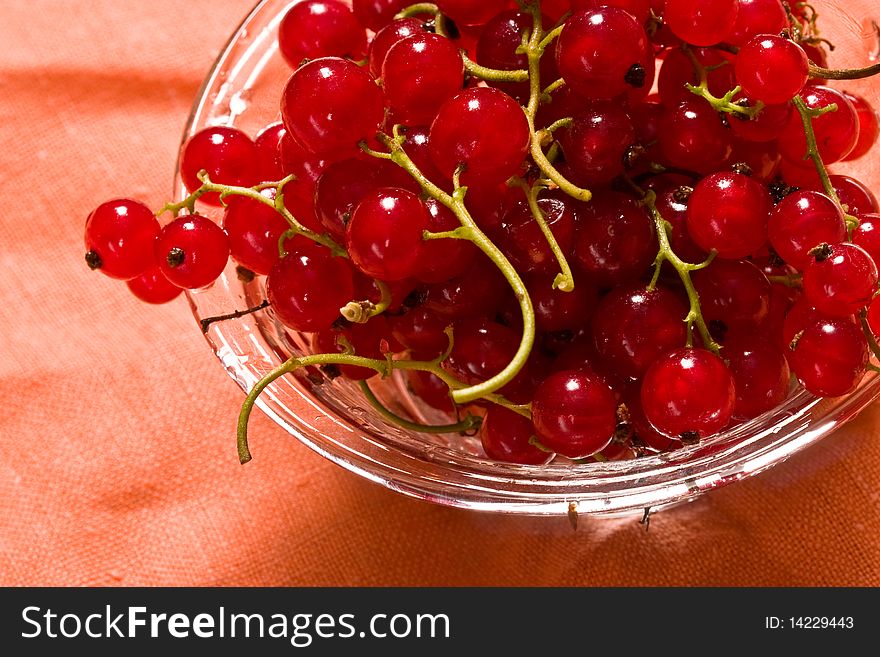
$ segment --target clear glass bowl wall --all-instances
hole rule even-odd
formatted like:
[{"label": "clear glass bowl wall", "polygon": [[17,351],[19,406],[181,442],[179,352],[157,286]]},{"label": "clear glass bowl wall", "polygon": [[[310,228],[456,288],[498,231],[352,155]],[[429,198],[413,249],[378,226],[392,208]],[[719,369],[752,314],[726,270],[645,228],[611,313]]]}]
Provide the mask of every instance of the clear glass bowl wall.
[{"label": "clear glass bowl wall", "polygon": [[[691,499],[705,492],[763,471],[819,440],[856,415],[880,393],[877,375],[869,374],[856,391],[843,398],[819,400],[799,389],[783,406],[734,429],[678,451],[626,461],[578,465],[561,459],[542,466],[517,466],[489,461],[482,455],[477,437],[419,435],[389,424],[367,404],[356,387],[345,381],[314,380],[301,373],[284,377],[267,388],[257,405],[290,435],[345,468],[399,492],[441,504],[490,511],[527,514],[566,514],[574,503],[578,513],[603,514],[633,513]],[[252,136],[279,117],[279,94],[291,72],[277,51],[276,28],[290,1],[265,0],[259,3],[231,38],[206,79],[194,105],[183,139],[209,125],[234,125]],[[302,353],[308,346],[307,338],[291,332],[274,320],[269,310],[238,319],[214,323],[205,337],[234,382],[245,390],[292,354]],[[831,67],[866,66],[879,48],[871,18],[880,20],[880,11],[873,2],[828,2],[817,2],[823,33],[837,44]],[[196,319],[225,314],[259,304],[265,296],[262,278],[243,285],[231,264],[213,287],[187,295]],[[415,403],[397,376],[373,385],[378,395],[391,409],[422,422],[441,422],[445,419]],[[841,169],[867,182],[880,192],[880,158],[873,154]],[[880,84],[876,79],[846,83],[845,87],[880,105]],[[237,409],[230,407],[230,456],[235,458],[234,431]],[[177,200],[186,194],[178,176],[174,190]],[[278,430],[278,440],[287,436]]]}]

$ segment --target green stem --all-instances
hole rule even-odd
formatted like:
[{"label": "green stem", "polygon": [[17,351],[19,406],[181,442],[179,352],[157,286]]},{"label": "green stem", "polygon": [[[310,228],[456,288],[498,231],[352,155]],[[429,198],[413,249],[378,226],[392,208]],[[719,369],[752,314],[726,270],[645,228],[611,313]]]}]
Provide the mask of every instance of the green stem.
[{"label": "green stem", "polygon": [[556,276],[551,287],[566,292],[573,291],[575,284],[570,266],[549,225],[538,203],[538,196],[545,188],[539,184],[530,186],[523,180],[519,183],[526,196],[529,207],[532,214],[560,267],[561,273]]},{"label": "green stem", "polygon": [[[264,183],[254,188],[215,183],[210,180],[206,171],[202,170],[197,176],[203,184],[188,196],[177,203],[171,203],[167,204],[157,212],[156,217],[168,211],[176,218],[181,210],[186,209],[191,213],[195,213],[195,203],[202,196],[208,193],[218,193],[222,202],[229,196],[241,196],[263,204],[274,209],[282,215],[288,223],[293,234],[301,235],[330,249],[334,256],[347,257],[347,252],[329,236],[319,234],[303,226],[284,205],[283,188],[295,178],[291,175],[275,183]],[[274,187],[276,191],[274,199],[262,194],[260,190],[270,189]]]},{"label": "green stem", "polygon": [[[241,463],[246,463],[252,459],[248,445],[248,430],[249,418],[259,396],[269,385],[282,376],[301,368],[325,365],[349,365],[362,367],[374,370],[384,378],[390,375],[393,370],[411,370],[428,372],[435,375],[454,391],[465,389],[465,385],[449,374],[442,368],[441,363],[446,354],[433,361],[378,359],[361,357],[351,353],[327,353],[298,357],[292,357],[268,373],[255,384],[248,394],[241,408],[237,425],[237,440],[238,452]],[[481,397],[492,403],[502,406],[527,418],[531,417],[529,405],[514,404],[498,394],[490,393]]]},{"label": "green stem", "polygon": [[859,220],[848,213],[848,208],[843,205],[830,180],[829,174],[820,154],[813,124],[813,120],[828,112],[837,111],[838,107],[833,103],[827,106],[815,109],[808,107],[801,96],[795,96],[793,100],[794,105],[801,117],[807,148],[805,159],[811,159],[823,186],[825,193],[840,207],[843,212],[848,231],[851,235],[853,230],[859,226]]},{"label": "green stem", "polygon": [[716,354],[720,354],[720,346],[712,337],[701,311],[699,296],[693,284],[691,273],[707,267],[715,257],[714,250],[704,262],[695,264],[685,262],[678,257],[671,247],[668,236],[668,224],[656,207],[656,194],[652,189],[645,192],[640,190],[643,197],[643,203],[648,210],[653,220],[659,243],[659,250],[655,262],[655,272],[648,289],[654,289],[658,280],[662,264],[667,261],[677,272],[687,294],[690,308],[685,320],[687,324],[687,346],[691,346],[693,342],[693,327],[696,326],[705,347]]},{"label": "green stem", "polygon": [[705,99],[716,111],[740,116],[752,120],[763,108],[765,104],[760,101],[753,106],[749,107],[733,102],[733,98],[742,91],[740,86],[735,87],[720,98],[713,95],[708,88],[708,72],[706,68],[697,58],[690,47],[683,47],[682,51],[687,55],[700,81],[697,85],[685,84],[686,89],[692,93]]},{"label": "green stem", "polygon": [[462,57],[466,71],[472,76],[486,81],[499,82],[518,83],[527,81],[529,74],[527,70],[515,69],[517,70],[500,70],[482,66],[473,61],[462,51]]},{"label": "green stem", "polygon": [[[379,139],[390,150],[390,159],[410,174],[422,187],[425,193],[441,203],[454,213],[462,227],[456,230],[456,237],[469,240],[491,259],[507,280],[519,303],[523,321],[523,332],[517,352],[507,366],[494,376],[479,384],[456,390],[451,394],[455,403],[467,403],[493,393],[511,381],[525,365],[534,344],[536,333],[535,318],[530,296],[519,274],[500,250],[479,228],[464,205],[465,189],[457,185],[454,193],[450,195],[425,177],[405,152],[402,145],[404,140],[400,137],[391,138],[386,135],[379,135]],[[367,153],[373,152],[362,146]]]},{"label": "green stem", "polygon": [[534,162],[544,175],[567,194],[578,200],[589,202],[593,194],[588,190],[577,186],[564,177],[552,164],[543,151],[543,143],[551,137],[550,132],[536,130],[535,122],[537,113],[543,94],[540,76],[540,61],[546,47],[561,31],[562,25],[545,35],[542,28],[542,18],[540,10],[540,3],[530,3],[526,9],[533,16],[533,27],[526,46],[530,87],[530,95],[526,110],[530,133],[530,153]]},{"label": "green stem", "polygon": [[830,69],[821,67],[811,63],[809,69],[809,76],[812,78],[820,78],[838,80],[854,80],[867,78],[880,74],[880,62],[867,67],[852,69]]},{"label": "green stem", "polygon": [[367,400],[376,411],[391,423],[409,430],[430,434],[463,433],[478,429],[483,419],[469,413],[460,421],[456,423],[443,425],[429,425],[413,422],[394,413],[385,406],[375,395],[366,380],[358,381],[359,387]]}]

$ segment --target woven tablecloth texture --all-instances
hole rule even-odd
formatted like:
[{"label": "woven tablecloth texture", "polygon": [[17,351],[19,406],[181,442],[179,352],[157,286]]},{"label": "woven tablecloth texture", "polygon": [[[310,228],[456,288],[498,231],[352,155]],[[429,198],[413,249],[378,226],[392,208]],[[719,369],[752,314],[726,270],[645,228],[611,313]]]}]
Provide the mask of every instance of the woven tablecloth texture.
[{"label": "woven tablecloth texture", "polygon": [[242,395],[211,353],[183,299],[157,308],[137,302],[121,284],[89,271],[83,262],[82,229],[88,211],[108,197],[135,196],[158,208],[167,198],[181,131],[202,77],[251,4],[250,0],[152,0],[146,3],[111,0],[10,0],[0,4],[0,182],[2,186],[2,284],[0,288],[0,437],[0,585],[344,585],[547,585],[551,586],[640,585],[828,586],[880,584],[880,405],[870,409],[841,431],[761,476],[720,489],[690,504],[655,514],[648,531],[634,519],[583,519],[575,533],[566,518],[508,517],[446,508],[406,498],[351,474],[305,448],[258,412],[251,423],[255,460],[243,468],[235,459],[234,428]]}]

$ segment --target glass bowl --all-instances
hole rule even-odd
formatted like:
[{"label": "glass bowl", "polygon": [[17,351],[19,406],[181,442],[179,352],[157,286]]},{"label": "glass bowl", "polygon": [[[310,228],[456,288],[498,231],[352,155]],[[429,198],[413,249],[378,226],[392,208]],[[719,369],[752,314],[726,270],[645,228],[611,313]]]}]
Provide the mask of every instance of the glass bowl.
[{"label": "glass bowl", "polygon": [[[487,511],[539,515],[576,513],[599,514],[629,514],[689,500],[706,492],[765,471],[826,436],[858,414],[880,394],[878,375],[869,372],[855,392],[837,399],[818,399],[799,388],[782,406],[732,430],[679,450],[625,461],[579,465],[563,459],[540,466],[502,464],[484,458],[477,438],[427,436],[390,425],[366,403],[357,387],[341,379],[325,380],[321,374],[300,372],[275,381],[263,393],[256,404],[284,430],[315,451],[351,471],[400,493],[440,504]],[[262,0],[236,30],[201,87],[182,140],[210,125],[233,125],[252,135],[279,118],[279,94],[291,72],[278,53],[275,31],[291,0]],[[304,353],[308,337],[293,333],[274,320],[270,309],[243,317],[212,323],[205,337],[232,379],[245,391],[291,355]],[[867,2],[817,2],[826,35],[832,36],[838,47],[831,60],[835,67],[864,66],[878,48]],[[242,282],[231,264],[213,287],[187,294],[197,321],[257,306],[264,298],[263,278]],[[398,376],[372,384],[378,397],[393,410],[422,422],[438,422],[437,417],[414,402]],[[865,158],[846,169],[880,190],[880,158]],[[880,107],[880,85],[876,80],[847,83],[847,88],[866,96]],[[230,453],[234,453],[234,419],[238,410],[230,409]],[[179,177],[175,180],[175,199],[182,199],[186,194]],[[206,207],[200,209],[219,220],[219,212]]]}]

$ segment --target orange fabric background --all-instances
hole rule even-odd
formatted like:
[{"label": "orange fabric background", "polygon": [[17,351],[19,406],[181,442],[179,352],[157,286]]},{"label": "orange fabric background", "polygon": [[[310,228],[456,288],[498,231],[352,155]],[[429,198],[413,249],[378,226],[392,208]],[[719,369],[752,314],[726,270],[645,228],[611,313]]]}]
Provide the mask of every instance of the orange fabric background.
[{"label": "orange fabric background", "polygon": [[574,533],[565,518],[504,517],[439,507],[402,497],[347,472],[309,451],[257,412],[251,425],[256,459],[245,468],[236,463],[234,426],[242,395],[211,354],[182,299],[161,308],[135,301],[122,285],[88,271],[82,259],[82,226],[87,213],[101,201],[117,195],[135,195],[155,207],[166,201],[179,137],[192,99],[209,64],[251,4],[251,0],[153,0],[147,3],[109,0],[11,0],[0,4],[0,179],[3,191],[0,304],[0,437],[0,585],[880,585],[880,405],[867,411],[847,428],[768,473],[712,493],[691,504],[654,515],[648,533],[635,519],[584,519]]}]

